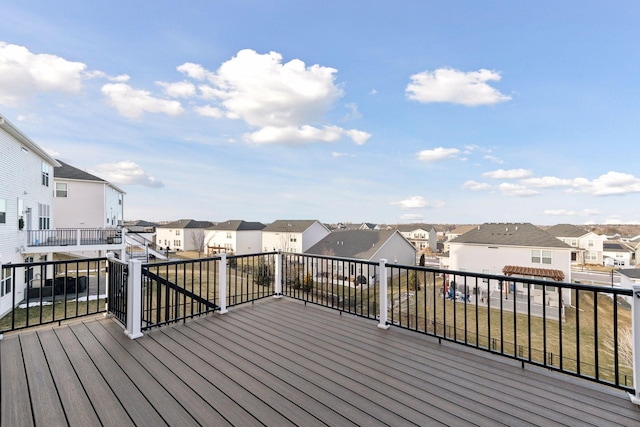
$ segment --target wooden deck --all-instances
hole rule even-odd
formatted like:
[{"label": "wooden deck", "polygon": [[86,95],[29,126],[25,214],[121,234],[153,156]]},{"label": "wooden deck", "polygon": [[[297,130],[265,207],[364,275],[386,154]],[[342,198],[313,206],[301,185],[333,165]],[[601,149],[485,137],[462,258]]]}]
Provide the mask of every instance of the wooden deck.
[{"label": "wooden deck", "polygon": [[203,426],[311,426],[322,425],[345,426],[519,425],[640,426],[640,408],[632,404],[623,392],[564,375],[556,374],[485,353],[395,328],[380,330],[374,322],[284,298],[238,307],[223,315],[217,314],[152,331],[136,341],[129,340],[115,321],[108,318],[90,319],[59,327],[6,335],[0,343],[0,425],[5,426],[37,425],[42,426],[142,425]]}]

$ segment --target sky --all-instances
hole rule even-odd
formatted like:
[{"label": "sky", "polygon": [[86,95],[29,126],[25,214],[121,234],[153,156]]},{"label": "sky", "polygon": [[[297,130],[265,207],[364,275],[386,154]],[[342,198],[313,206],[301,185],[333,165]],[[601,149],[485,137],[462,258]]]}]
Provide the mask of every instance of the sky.
[{"label": "sky", "polygon": [[125,191],[125,220],[169,221],[187,218],[214,221],[237,219],[267,223],[280,219],[315,219],[325,222],[472,224],[490,222],[530,222],[538,225],[640,223],[640,178],[638,138],[640,134],[640,57],[638,53],[640,1],[358,1],[133,1],[61,1],[4,0],[0,30],[0,113],[54,157],[109,181]]}]

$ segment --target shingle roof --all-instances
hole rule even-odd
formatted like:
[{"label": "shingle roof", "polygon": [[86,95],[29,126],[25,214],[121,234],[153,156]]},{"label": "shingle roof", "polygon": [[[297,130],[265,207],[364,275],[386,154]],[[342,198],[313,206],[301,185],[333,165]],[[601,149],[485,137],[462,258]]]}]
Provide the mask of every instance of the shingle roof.
[{"label": "shingle roof", "polygon": [[216,224],[207,229],[214,230],[237,231],[261,230],[265,228],[265,225],[259,222],[248,222],[241,220],[229,220],[224,222]]},{"label": "shingle roof", "polygon": [[547,229],[546,232],[556,237],[563,237],[578,238],[583,236],[589,233],[589,232],[581,228],[574,225],[568,224],[558,224]]},{"label": "shingle roof", "polygon": [[630,268],[628,269],[619,269],[618,271],[620,274],[633,279],[640,279],[640,268]]},{"label": "shingle roof", "polygon": [[[340,231],[334,231],[326,236],[321,240],[306,251],[305,253],[312,254],[361,259],[369,260],[392,236],[397,230],[342,230]],[[407,245],[412,245],[408,241]]]},{"label": "shingle roof", "polygon": [[56,160],[62,165],[59,167],[54,167],[54,177],[59,178],[81,180],[86,180],[104,182],[108,182],[103,179],[82,170],[68,164],[60,160]]},{"label": "shingle roof", "polygon": [[158,226],[158,228],[184,229],[193,228],[200,228],[205,229],[213,225],[213,223],[209,221],[199,221],[188,219],[183,219]]},{"label": "shingle roof", "polygon": [[542,247],[569,248],[571,247],[555,237],[543,230],[529,223],[486,223],[475,228],[457,237],[450,242],[452,244],[456,243],[489,244],[511,246]]},{"label": "shingle roof", "polygon": [[415,223],[411,224],[400,224],[394,227],[401,232],[410,232],[415,230],[422,229],[428,231],[430,231],[433,227],[434,229],[433,225],[421,223]]},{"label": "shingle roof", "polygon": [[263,232],[278,232],[301,233],[305,231],[315,223],[319,221],[316,220],[277,220],[272,223],[267,225],[263,230]]}]

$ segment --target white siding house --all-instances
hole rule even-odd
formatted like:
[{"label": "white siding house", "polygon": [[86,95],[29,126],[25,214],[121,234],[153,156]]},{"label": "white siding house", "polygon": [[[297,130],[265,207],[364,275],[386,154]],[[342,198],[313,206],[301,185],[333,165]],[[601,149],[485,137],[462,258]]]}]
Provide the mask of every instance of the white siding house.
[{"label": "white siding house", "polygon": [[211,255],[222,252],[238,255],[243,255],[261,252],[262,235],[262,231],[266,226],[259,222],[248,222],[240,220],[230,220],[212,226],[207,229],[205,235],[205,250]]},{"label": "white siding house", "polygon": [[397,226],[398,231],[409,241],[411,242],[418,251],[428,250],[434,253],[437,251],[437,230],[432,225],[424,224],[404,224]]},{"label": "white siding house", "polygon": [[207,221],[198,221],[187,219],[183,219],[169,223],[160,225],[156,227],[156,243],[160,250],[184,251],[197,250],[204,251],[204,239],[207,228],[211,227],[214,223]]},{"label": "white siding house", "polygon": [[[378,262],[382,259],[386,259],[388,263],[393,263],[401,265],[414,265],[416,258],[416,248],[397,230],[348,230],[334,231],[307,250],[305,254],[319,255],[368,261]],[[353,263],[348,263],[348,271],[344,271],[344,261],[335,261],[328,267],[332,276],[339,274],[348,274],[351,282],[355,284],[364,284],[371,283],[374,279],[373,274],[375,270],[361,264]],[[316,272],[322,269],[316,268]]]},{"label": "white siding house", "polygon": [[[53,217],[53,169],[60,164],[5,118],[0,115],[0,264],[21,263],[51,259],[51,253],[40,253],[36,255],[29,252],[28,241],[28,229],[50,229]],[[10,277],[10,269],[0,269],[0,316],[11,309],[12,297],[19,303],[23,298],[25,288],[31,278],[15,271],[22,277]]]},{"label": "white siding house", "polygon": [[58,159],[60,166],[54,169],[55,197],[54,202],[57,215],[54,224],[56,229],[71,228],[116,228],[122,225],[124,214],[124,198],[125,192],[107,181],[68,164]]},{"label": "white siding house", "polygon": [[278,250],[288,252],[303,253],[331,232],[324,224],[316,220],[278,220],[266,226],[262,231],[262,249],[265,251],[274,251]]},{"label": "white siding house", "polygon": [[[483,224],[449,242],[449,269],[455,270],[497,275],[509,275],[540,280],[555,280],[565,282],[571,282],[571,247],[543,230],[529,223],[501,223],[497,224]],[[560,301],[552,296],[545,303],[559,305]],[[570,303],[570,295],[563,295],[565,305]],[[486,289],[489,294],[497,289]],[[525,289],[512,289],[514,293]]]},{"label": "white siding house", "polygon": [[572,263],[580,265],[588,264],[601,265],[603,261],[603,244],[606,238],[595,233],[587,231],[579,227],[568,224],[559,224],[546,230],[550,234],[572,247]]}]

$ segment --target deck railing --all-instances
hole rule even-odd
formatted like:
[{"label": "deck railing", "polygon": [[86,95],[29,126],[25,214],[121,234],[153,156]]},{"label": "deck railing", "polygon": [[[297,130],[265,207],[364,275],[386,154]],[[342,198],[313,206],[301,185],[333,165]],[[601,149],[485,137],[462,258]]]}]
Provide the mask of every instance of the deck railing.
[{"label": "deck railing", "polygon": [[106,258],[94,258],[63,261],[51,261],[15,264],[3,264],[0,269],[0,278],[5,278],[2,282],[0,320],[0,333],[46,324],[56,323],[75,318],[105,312],[106,290]]},{"label": "deck railing", "polygon": [[[633,290],[456,271],[427,267],[399,265],[382,260],[374,262],[325,256],[273,252],[229,257],[223,254],[217,257],[146,264],[131,259],[127,269],[109,276],[109,309],[117,315],[132,338],[140,336],[142,330],[217,311],[226,314],[227,308],[264,298],[285,296],[375,320],[380,328],[395,326],[496,354],[525,363],[583,378],[630,392],[637,401],[636,385],[640,374],[639,336],[640,324],[640,285]],[[38,268],[40,284],[58,277],[72,277],[79,283],[81,276],[90,276],[89,287],[64,288],[60,299],[68,304],[71,295],[75,304],[53,311],[42,304],[45,298],[42,292],[37,298],[40,303],[34,308],[26,306],[26,320],[19,321],[15,311],[5,318],[4,330],[12,330],[103,311],[99,303],[79,303],[85,295],[89,299],[104,288],[103,259],[1,266],[5,276],[19,282],[32,273],[19,273],[28,268]],[[126,294],[126,301],[117,307],[115,290],[118,283],[122,284],[118,295]],[[8,289],[14,285],[5,280],[2,284]]]},{"label": "deck railing", "polygon": [[27,244],[29,247],[56,246],[73,246],[102,245],[118,245],[122,244],[122,230],[118,228],[107,228],[103,229],[62,229],[40,230],[27,230]]}]

